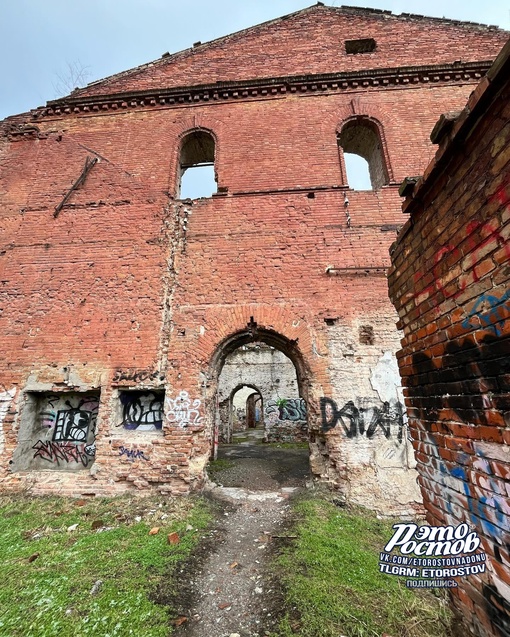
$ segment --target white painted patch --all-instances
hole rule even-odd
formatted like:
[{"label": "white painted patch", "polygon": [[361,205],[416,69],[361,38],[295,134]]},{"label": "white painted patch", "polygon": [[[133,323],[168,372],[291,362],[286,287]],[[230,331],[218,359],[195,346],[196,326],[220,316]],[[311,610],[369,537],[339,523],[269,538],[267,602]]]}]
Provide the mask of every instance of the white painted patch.
[{"label": "white painted patch", "polygon": [[373,369],[370,381],[373,388],[378,394],[381,401],[384,402],[398,401],[404,404],[403,394],[402,390],[400,377],[396,357],[390,351],[386,351]]},{"label": "white painted patch", "polygon": [[394,439],[389,440],[380,441],[374,452],[375,462],[378,468],[393,468],[397,469],[407,466],[406,444],[396,444]]},{"label": "white painted patch", "polygon": [[6,415],[9,409],[11,403],[16,393],[16,389],[15,387],[11,389],[0,393],[0,453],[3,453],[4,449],[4,443],[5,439],[3,427],[3,422]]}]

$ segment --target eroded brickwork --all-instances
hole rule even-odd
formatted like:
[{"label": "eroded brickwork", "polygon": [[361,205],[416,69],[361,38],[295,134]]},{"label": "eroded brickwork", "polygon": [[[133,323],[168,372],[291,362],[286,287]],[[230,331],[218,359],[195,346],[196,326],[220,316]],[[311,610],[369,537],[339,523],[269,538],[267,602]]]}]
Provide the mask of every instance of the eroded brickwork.
[{"label": "eroded brickwork", "polygon": [[[381,475],[405,478],[409,495],[398,507],[414,508],[414,473],[403,453],[406,437],[395,391],[387,399],[382,380],[373,381],[375,369],[397,350],[396,315],[387,295],[385,273],[389,263],[388,249],[403,221],[398,185],[407,174],[419,174],[433,151],[427,135],[441,112],[461,107],[507,37],[497,29],[418,17],[397,17],[375,11],[318,6],[108,79],[29,114],[3,121],[0,142],[1,244],[0,392],[0,482],[2,489],[30,488],[35,492],[114,494],[131,488],[181,493],[200,487],[218,432],[218,381],[225,358],[241,345],[261,341],[283,351],[295,364],[300,395],[306,402],[313,471],[358,501],[388,512],[394,485],[378,480],[372,464],[381,456]],[[48,404],[49,395],[75,406],[77,393],[98,395],[94,434],[85,441],[59,440],[52,431],[40,437],[34,405]],[[194,134],[213,145],[218,192],[210,198],[185,201],[176,199],[182,166],[181,145]],[[379,153],[376,190],[349,190],[338,135],[349,124],[349,137],[360,122],[369,131],[372,151]],[[84,444],[96,454],[86,467],[61,472],[68,448]],[[345,39],[375,37],[375,51],[357,55],[345,53]],[[19,445],[34,456],[19,465],[14,454]],[[362,466],[372,472],[364,490],[363,480]],[[157,422],[162,409],[162,427],[138,425]]]},{"label": "eroded brickwork", "polygon": [[467,106],[450,131],[443,127],[444,137],[435,160],[403,207],[411,216],[394,247],[390,277],[390,295],[398,311],[404,335],[399,358],[421,486],[429,521],[433,524],[458,526],[462,521],[474,526],[488,559],[486,573],[458,579],[459,588],[450,589],[460,614],[474,635],[510,635],[510,429],[510,356],[510,125],[510,45],[506,46],[494,67],[472,95]]}]

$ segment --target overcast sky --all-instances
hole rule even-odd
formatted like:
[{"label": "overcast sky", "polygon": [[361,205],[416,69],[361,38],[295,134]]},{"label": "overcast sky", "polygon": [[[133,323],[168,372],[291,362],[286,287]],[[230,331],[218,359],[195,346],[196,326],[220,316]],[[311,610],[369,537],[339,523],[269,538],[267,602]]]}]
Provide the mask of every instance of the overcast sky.
[{"label": "overcast sky", "polygon": [[[165,52],[175,52],[189,47],[196,41],[205,42],[312,5],[310,0],[126,0],[87,0],[83,2],[72,0],[0,0],[0,23],[2,30],[0,41],[0,118],[29,110],[61,96],[58,91],[59,77],[68,75],[68,64],[87,70],[87,82],[96,80],[158,58]],[[385,9],[397,14],[405,12],[492,24],[510,30],[510,0],[380,0],[344,0],[344,4]],[[329,1],[324,3],[341,6],[343,0]]]}]

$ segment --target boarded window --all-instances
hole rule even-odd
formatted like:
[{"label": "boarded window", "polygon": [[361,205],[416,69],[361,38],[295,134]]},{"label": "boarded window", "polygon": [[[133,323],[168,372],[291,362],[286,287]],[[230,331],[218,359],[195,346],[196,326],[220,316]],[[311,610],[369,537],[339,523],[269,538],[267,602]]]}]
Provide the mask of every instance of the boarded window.
[{"label": "boarded window", "polygon": [[73,471],[86,469],[94,462],[96,450],[95,445],[96,427],[99,405],[99,392],[68,392],[31,393],[27,395],[21,418],[19,442],[13,460],[13,470],[52,470]]},{"label": "boarded window", "polygon": [[162,429],[163,419],[164,391],[120,391],[119,395],[121,410],[118,426],[126,430],[147,431],[157,431]]}]

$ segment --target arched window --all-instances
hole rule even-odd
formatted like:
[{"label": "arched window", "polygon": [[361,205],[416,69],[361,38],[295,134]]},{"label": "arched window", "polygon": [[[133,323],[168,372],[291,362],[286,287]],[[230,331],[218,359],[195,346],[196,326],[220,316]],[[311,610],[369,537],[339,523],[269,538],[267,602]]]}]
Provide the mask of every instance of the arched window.
[{"label": "arched window", "polygon": [[345,181],[350,187],[356,190],[377,190],[390,182],[384,156],[380,134],[377,125],[368,118],[360,117],[349,121],[344,125],[338,136],[338,144],[342,152],[344,160],[343,164],[346,172]]},{"label": "arched window", "polygon": [[209,197],[217,191],[217,181],[215,171],[215,141],[211,134],[202,130],[196,130],[189,133],[183,140],[181,147],[178,178],[177,198],[184,199],[195,199],[203,197]]}]

